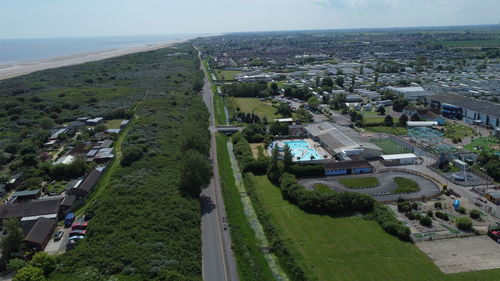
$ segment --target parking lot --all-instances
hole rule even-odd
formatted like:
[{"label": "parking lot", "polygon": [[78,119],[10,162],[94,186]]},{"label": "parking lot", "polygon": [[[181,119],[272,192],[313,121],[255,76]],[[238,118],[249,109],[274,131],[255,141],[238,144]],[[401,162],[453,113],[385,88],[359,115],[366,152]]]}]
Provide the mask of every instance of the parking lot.
[{"label": "parking lot", "polygon": [[63,237],[58,241],[54,241],[53,237],[52,236],[46,247],[44,251],[50,254],[58,254],[63,253],[66,249],[66,245],[68,241],[69,235],[70,231],[71,233],[71,228],[67,228],[57,227],[54,233],[58,231],[59,230],[63,230],[64,232]]},{"label": "parking lot", "polygon": [[500,268],[500,245],[487,236],[474,236],[476,237],[459,238],[427,241],[423,242],[417,242],[416,244],[423,252],[427,254],[440,269],[444,273],[448,274],[453,273],[493,269]]}]

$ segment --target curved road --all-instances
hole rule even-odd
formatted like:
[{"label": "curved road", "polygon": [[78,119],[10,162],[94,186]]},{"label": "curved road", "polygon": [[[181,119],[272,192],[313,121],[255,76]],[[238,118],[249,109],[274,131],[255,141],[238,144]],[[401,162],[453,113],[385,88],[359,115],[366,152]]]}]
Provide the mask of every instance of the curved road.
[{"label": "curved road", "polygon": [[[202,213],[201,225],[202,233],[202,272],[204,281],[238,281],[239,279],[237,271],[236,262],[231,246],[232,244],[229,232],[229,229],[224,229],[226,214],[224,203],[221,193],[221,187],[218,168],[216,145],[216,137],[217,127],[215,123],[213,104],[213,95],[210,84],[207,78],[209,74],[205,73],[203,92],[203,99],[210,113],[210,120],[211,148],[210,155],[213,165],[213,177],[209,185],[203,189],[200,196]],[[202,65],[200,66],[204,70]]]},{"label": "curved road", "polygon": [[[372,195],[376,200],[383,201],[395,201],[399,198],[410,199],[418,199],[423,196],[427,197],[431,197],[439,193],[440,191],[439,187],[433,182],[427,179],[417,175],[401,172],[396,172],[390,171],[376,174],[367,174],[359,176],[337,176],[317,178],[311,178],[299,180],[299,184],[303,185],[308,189],[312,190],[313,186],[318,183],[321,183],[326,185],[332,189],[338,191],[342,191],[357,192]],[[379,180],[380,185],[370,188],[355,189],[347,188],[337,181],[340,178],[351,177],[371,177],[371,176],[375,177]],[[404,177],[413,180],[419,184],[420,190],[414,193],[400,194],[390,194],[390,192],[394,191],[397,187],[393,180],[396,177]]]}]

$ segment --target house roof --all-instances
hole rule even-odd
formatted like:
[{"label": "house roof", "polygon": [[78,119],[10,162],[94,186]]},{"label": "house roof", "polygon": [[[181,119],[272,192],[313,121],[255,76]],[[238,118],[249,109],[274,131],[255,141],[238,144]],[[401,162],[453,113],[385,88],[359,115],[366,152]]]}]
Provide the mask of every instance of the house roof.
[{"label": "house roof", "polygon": [[16,217],[17,218],[32,216],[51,214],[56,214],[59,212],[60,202],[62,201],[62,197],[52,197],[54,198],[39,199],[27,202],[17,203],[11,204],[7,204],[0,206],[0,219],[12,218]]},{"label": "house roof", "polygon": [[40,245],[44,245],[44,244],[47,240],[47,238],[51,235],[54,228],[56,224],[56,220],[54,219],[45,218],[41,217],[36,222],[24,239],[24,241],[29,242]]},{"label": "house roof", "polygon": [[415,154],[411,153],[404,153],[402,154],[397,154],[381,155],[380,157],[385,160],[391,160],[408,159],[413,159],[417,157]]},{"label": "house roof", "polygon": [[12,195],[12,197],[19,197],[28,196],[32,196],[36,195],[40,193],[40,189],[35,189],[33,190],[26,190],[14,192]]},{"label": "house roof", "polygon": [[491,102],[473,99],[459,95],[453,94],[439,94],[428,97],[432,100],[457,106],[493,116],[500,117],[500,104],[496,104]]},{"label": "house roof", "polygon": [[61,206],[70,207],[72,207],[74,204],[77,198],[77,196],[73,194],[66,196],[61,203]]},{"label": "house roof", "polygon": [[373,167],[368,161],[364,160],[361,160],[357,161],[344,161],[325,163],[324,166],[325,170],[337,170],[343,169],[364,168],[373,168]]},{"label": "house roof", "polygon": [[97,168],[95,168],[84,180],[76,189],[84,191],[87,193],[91,193],[90,192],[93,188],[101,176],[102,170],[100,170]]}]

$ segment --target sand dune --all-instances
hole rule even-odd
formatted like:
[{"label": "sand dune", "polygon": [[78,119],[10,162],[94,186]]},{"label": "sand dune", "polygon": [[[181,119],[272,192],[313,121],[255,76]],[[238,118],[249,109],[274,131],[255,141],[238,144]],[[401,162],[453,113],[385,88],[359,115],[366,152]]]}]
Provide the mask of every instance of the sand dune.
[{"label": "sand dune", "polygon": [[106,50],[84,53],[67,56],[53,58],[34,61],[28,61],[17,64],[0,65],[0,80],[27,74],[38,71],[66,66],[74,65],[92,61],[96,61],[129,54],[154,50],[167,47],[177,43],[187,41],[188,39],[176,40],[160,43],[149,44],[145,45],[119,48],[110,49]]}]

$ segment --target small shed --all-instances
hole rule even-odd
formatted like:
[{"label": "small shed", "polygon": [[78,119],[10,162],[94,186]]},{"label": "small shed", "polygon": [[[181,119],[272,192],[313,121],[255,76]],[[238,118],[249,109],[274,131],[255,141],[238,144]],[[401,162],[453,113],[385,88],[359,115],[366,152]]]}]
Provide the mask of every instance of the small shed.
[{"label": "small shed", "polygon": [[485,195],[486,198],[493,203],[497,205],[500,205],[500,190],[488,190]]}]

